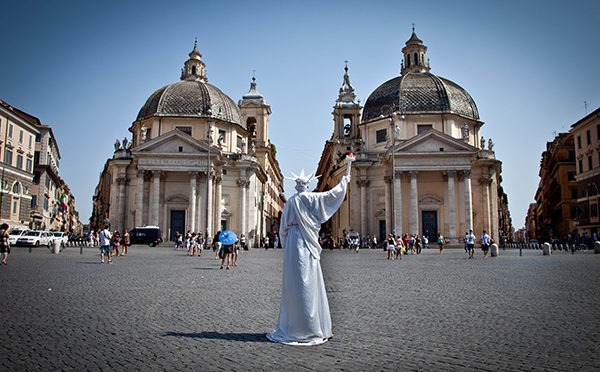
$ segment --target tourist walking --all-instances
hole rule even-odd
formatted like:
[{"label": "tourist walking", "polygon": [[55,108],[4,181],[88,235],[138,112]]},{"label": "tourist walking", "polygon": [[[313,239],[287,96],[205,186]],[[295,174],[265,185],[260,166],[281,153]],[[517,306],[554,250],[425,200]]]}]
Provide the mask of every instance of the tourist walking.
[{"label": "tourist walking", "polygon": [[483,234],[481,237],[481,242],[482,250],[484,254],[484,258],[487,258],[489,249],[490,241],[490,237],[486,232],[486,230],[483,230]]},{"label": "tourist walking", "polygon": [[120,236],[119,232],[116,229],[113,233],[112,238],[112,252],[111,252],[114,257],[119,256]]},{"label": "tourist walking", "polygon": [[124,232],[122,240],[123,248],[121,255],[123,255],[127,256],[128,250],[128,248],[131,244],[130,236],[127,229],[125,229]]},{"label": "tourist walking", "polygon": [[440,253],[441,255],[443,252],[443,250],[445,242],[444,238],[441,232],[439,232],[438,235],[438,240],[437,242],[439,247]]},{"label": "tourist walking", "polygon": [[10,252],[10,248],[9,241],[8,242],[9,235],[7,231],[9,227],[9,225],[5,223],[3,223],[0,227],[0,251],[2,258],[1,264],[6,265],[7,265],[7,257]]},{"label": "tourist walking", "polygon": [[393,236],[391,233],[388,235],[387,244],[387,251],[388,255],[387,259],[391,259],[392,260],[394,259],[395,247],[395,241]]},{"label": "tourist walking", "polygon": [[402,259],[403,253],[404,249],[405,250],[402,238],[399,234],[396,238],[395,243],[396,244],[395,247],[396,259]]},{"label": "tourist walking", "polygon": [[103,265],[104,261],[104,257],[105,253],[107,255],[108,263],[112,263],[111,258],[111,236],[110,232],[106,226],[99,234],[99,240],[101,256],[101,262]]},{"label": "tourist walking", "polygon": [[474,253],[475,237],[472,230],[469,230],[465,237],[465,244],[468,251],[468,257],[469,259],[474,258]]},{"label": "tourist walking", "polygon": [[416,254],[421,254],[421,246],[422,242],[420,237],[417,235],[415,235],[415,244]]}]

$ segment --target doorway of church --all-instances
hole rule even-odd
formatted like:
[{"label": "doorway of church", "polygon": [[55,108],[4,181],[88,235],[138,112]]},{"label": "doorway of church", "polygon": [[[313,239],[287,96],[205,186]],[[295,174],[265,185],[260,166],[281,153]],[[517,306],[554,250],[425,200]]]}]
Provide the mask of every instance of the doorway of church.
[{"label": "doorway of church", "polygon": [[380,220],[379,223],[379,241],[382,245],[387,240],[386,223],[386,221],[384,220]]},{"label": "doorway of church", "polygon": [[437,240],[438,227],[437,226],[437,211],[422,211],[422,235],[427,237],[427,238],[430,243],[435,243]]},{"label": "doorway of church", "polygon": [[185,235],[185,211],[179,211],[171,210],[171,219],[170,238],[169,236],[170,241],[174,241],[176,236],[176,232]]}]

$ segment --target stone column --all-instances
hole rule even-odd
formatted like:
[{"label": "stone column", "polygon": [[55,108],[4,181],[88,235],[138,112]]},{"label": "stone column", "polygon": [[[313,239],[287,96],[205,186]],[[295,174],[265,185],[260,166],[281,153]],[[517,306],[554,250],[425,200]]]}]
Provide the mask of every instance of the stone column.
[{"label": "stone column", "polygon": [[189,207],[189,215],[188,228],[194,232],[196,232],[196,215],[197,187],[197,180],[198,172],[190,171],[190,184]]},{"label": "stone column", "polygon": [[465,222],[466,226],[465,230],[468,231],[473,229],[472,205],[472,198],[471,181],[470,177],[472,172],[469,170],[464,170],[463,173],[464,180],[465,198]]},{"label": "stone column", "polygon": [[391,190],[392,176],[384,176],[385,186],[385,208],[386,214],[385,212],[386,220],[386,236],[392,232],[394,227],[392,225],[392,221]]},{"label": "stone column", "polygon": [[360,212],[360,225],[361,230],[360,232],[361,236],[368,236],[368,228],[367,224],[368,218],[367,189],[370,184],[370,180],[360,180],[356,182],[360,189],[360,201],[361,205]]},{"label": "stone column", "polygon": [[116,227],[119,232],[123,234],[125,223],[125,191],[126,177],[121,177],[116,179],[118,187],[117,208],[117,222]]},{"label": "stone column", "polygon": [[222,170],[219,169],[215,178],[215,184],[216,188],[215,193],[215,226],[215,231],[219,231],[221,228],[221,218],[223,210],[222,199]]},{"label": "stone column", "polygon": [[483,196],[482,200],[483,208],[483,228],[489,232],[491,231],[490,226],[490,200],[489,187],[491,183],[491,179],[490,179],[489,175],[485,175],[479,179],[479,183],[481,184],[482,188]]},{"label": "stone column", "polygon": [[418,192],[417,183],[418,169],[409,171],[411,185],[410,194],[409,217],[409,234],[418,234],[418,220],[419,222],[418,213]]},{"label": "stone column", "polygon": [[151,209],[151,217],[149,221],[152,225],[157,226],[159,225],[159,202],[160,186],[161,170],[152,170],[153,180],[152,198]]},{"label": "stone column", "polygon": [[456,206],[455,183],[455,170],[447,170],[448,194],[448,200],[449,206],[448,210],[449,214],[449,231],[446,237],[451,240],[451,243],[458,243],[456,236],[457,236],[456,229]]},{"label": "stone column", "polygon": [[246,199],[247,201],[247,191],[251,182],[245,179],[238,180],[238,184],[240,187],[240,196],[239,229],[238,235],[244,234],[247,235],[246,227],[247,215],[248,213]]},{"label": "stone column", "polygon": [[138,184],[137,193],[136,208],[135,227],[142,226],[143,224],[143,211],[144,189],[144,183],[145,171],[141,170],[136,170]]},{"label": "stone column", "polygon": [[403,233],[402,230],[402,193],[401,189],[402,175],[402,171],[396,171],[395,175],[394,196],[395,226],[396,235],[400,235]]}]

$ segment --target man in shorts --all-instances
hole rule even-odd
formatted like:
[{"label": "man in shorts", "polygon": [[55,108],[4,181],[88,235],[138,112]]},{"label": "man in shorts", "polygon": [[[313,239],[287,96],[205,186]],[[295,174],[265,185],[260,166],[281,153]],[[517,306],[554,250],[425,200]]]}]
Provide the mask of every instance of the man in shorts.
[{"label": "man in shorts", "polygon": [[469,230],[469,232],[465,237],[465,242],[468,252],[468,257],[469,259],[474,258],[474,253],[475,237],[472,230]]},{"label": "man in shorts", "polygon": [[104,262],[104,254],[107,254],[108,262],[110,264],[112,263],[111,258],[111,245],[110,247],[112,237],[110,231],[109,231],[107,226],[105,226],[105,227],[99,234],[100,244],[101,260],[101,264],[105,263]]},{"label": "man in shorts", "polygon": [[489,235],[486,232],[486,230],[483,230],[483,234],[481,237],[481,241],[482,249],[484,254],[484,258],[487,258],[488,252],[489,251],[490,239]]}]

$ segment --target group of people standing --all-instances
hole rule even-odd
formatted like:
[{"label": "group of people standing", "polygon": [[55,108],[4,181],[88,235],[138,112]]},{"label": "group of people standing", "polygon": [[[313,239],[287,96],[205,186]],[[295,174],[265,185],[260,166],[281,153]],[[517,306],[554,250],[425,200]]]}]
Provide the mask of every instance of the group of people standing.
[{"label": "group of people standing", "polygon": [[429,241],[427,237],[416,234],[409,235],[405,234],[401,236],[399,235],[395,237],[390,233],[386,241],[386,250],[388,254],[387,258],[392,260],[397,259],[402,259],[403,254],[421,254],[423,248],[429,248]]},{"label": "group of people standing", "polygon": [[[112,234],[107,226],[97,234],[97,239],[99,240],[101,256],[101,264],[105,263],[104,257],[106,254],[108,263],[112,265],[112,258],[119,256],[127,256],[128,248],[131,244],[130,236],[126,228],[122,236],[116,229]],[[93,230],[90,234],[90,240],[95,239]]]}]

